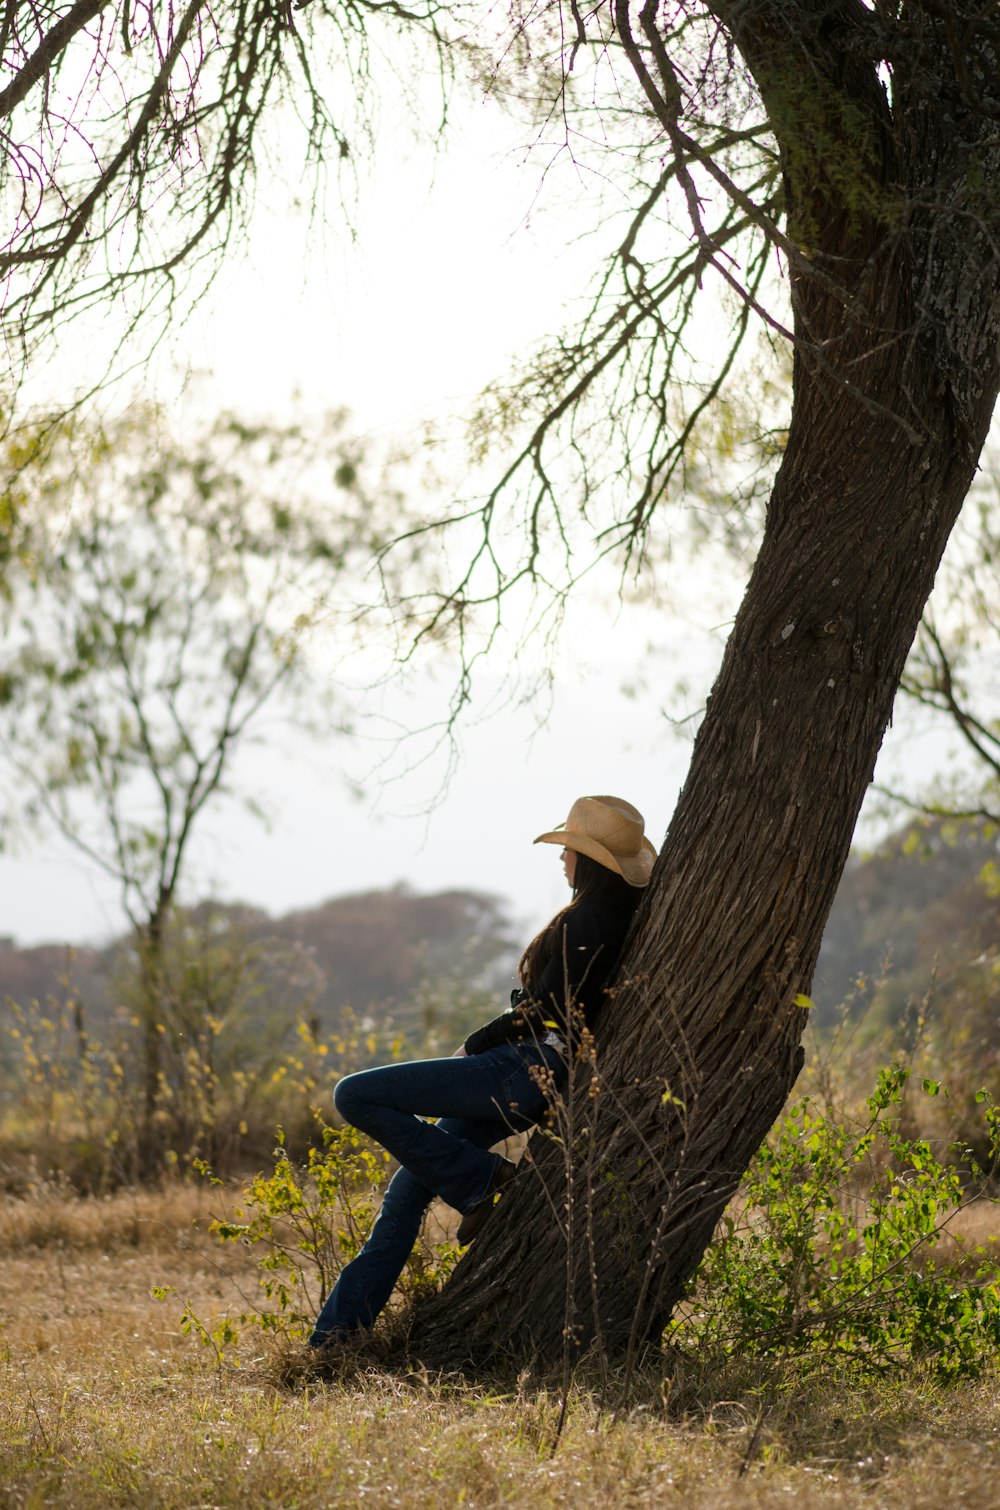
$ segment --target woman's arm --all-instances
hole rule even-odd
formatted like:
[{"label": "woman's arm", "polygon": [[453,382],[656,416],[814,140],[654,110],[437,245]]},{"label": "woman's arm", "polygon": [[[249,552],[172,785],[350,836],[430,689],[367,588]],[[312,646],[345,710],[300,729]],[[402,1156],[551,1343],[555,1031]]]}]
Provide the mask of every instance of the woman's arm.
[{"label": "woman's arm", "polygon": [[582,1011],[585,1021],[590,1022],[621,947],[621,929],[616,920],[591,907],[578,907],[567,913],[563,922],[561,946],[530,992],[524,990],[513,1007],[470,1035],[464,1044],[469,1054],[481,1053],[502,1043],[526,1038],[541,1039],[550,1030],[568,1034],[567,1019],[573,1016],[573,1010]]}]

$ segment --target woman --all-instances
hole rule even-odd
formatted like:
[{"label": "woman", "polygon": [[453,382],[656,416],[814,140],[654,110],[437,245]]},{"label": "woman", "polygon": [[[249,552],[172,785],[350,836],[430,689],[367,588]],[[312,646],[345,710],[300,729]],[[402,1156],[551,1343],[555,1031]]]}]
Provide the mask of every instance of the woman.
[{"label": "woman", "polygon": [[514,1133],[526,1130],[544,1118],[551,1095],[542,1086],[565,1083],[569,1046],[580,1023],[591,1026],[656,856],[638,810],[617,797],[578,798],[564,823],[533,842],[562,844],[564,869],[574,898],[527,947],[519,965],[520,988],[512,993],[511,1008],[470,1035],[453,1057],[390,1065],[347,1076],[336,1085],[335,1106],[345,1121],[372,1136],[402,1165],[389,1184],[378,1219],[364,1248],[344,1270],[323,1308],[310,1341],[317,1348],[371,1325],[388,1299],[417,1238],[424,1213],[434,1194],[464,1214],[457,1233],[459,1243],[469,1243],[493,1205],[493,1197],[514,1175],[515,1165],[489,1149]]}]

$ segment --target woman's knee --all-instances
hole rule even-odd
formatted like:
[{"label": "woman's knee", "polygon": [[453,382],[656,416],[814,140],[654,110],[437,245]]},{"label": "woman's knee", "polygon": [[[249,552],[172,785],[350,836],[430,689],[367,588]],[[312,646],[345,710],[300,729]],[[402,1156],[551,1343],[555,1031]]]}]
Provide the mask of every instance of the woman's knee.
[{"label": "woman's knee", "polygon": [[353,1126],[359,1126],[359,1117],[363,1115],[362,1109],[366,1102],[360,1082],[364,1078],[360,1072],[342,1078],[337,1084],[334,1091],[334,1103],[337,1111],[344,1121]]}]

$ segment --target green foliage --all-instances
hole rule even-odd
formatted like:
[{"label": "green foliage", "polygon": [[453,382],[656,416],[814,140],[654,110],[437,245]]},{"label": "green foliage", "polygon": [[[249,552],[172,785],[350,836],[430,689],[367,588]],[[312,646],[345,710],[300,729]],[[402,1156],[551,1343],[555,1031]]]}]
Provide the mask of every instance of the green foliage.
[{"label": "green foliage", "polygon": [[322,1136],[322,1148],[310,1148],[304,1166],[297,1166],[289,1156],[281,1130],[271,1172],[257,1174],[247,1186],[235,1220],[215,1220],[212,1227],[223,1242],[237,1242],[255,1249],[259,1256],[260,1286],[268,1308],[251,1308],[237,1319],[259,1325],[266,1330],[289,1329],[294,1336],[311,1324],[343,1265],[356,1255],[372,1220],[379,1192],[386,1181],[389,1155],[372,1147],[349,1127],[333,1128],[317,1118]]},{"label": "green foliage", "polygon": [[[340,629],[340,651],[353,647],[355,603],[347,604],[345,573],[360,579],[376,550],[372,502],[362,488],[362,454],[343,434],[343,414],[326,415],[308,437],[296,427],[252,426],[226,414],[183,435],[171,435],[159,410],[137,405],[104,427],[76,421],[30,428],[4,446],[5,508],[10,524],[2,557],[0,711],[8,799],[0,805],[0,838],[13,836],[33,822],[55,829],[120,885],[125,908],[136,928],[164,915],[175,899],[192,833],[205,808],[232,794],[232,762],[270,706],[308,726],[322,710],[332,681],[312,675],[297,626],[319,611]],[[350,475],[334,486],[330,474],[349,465]]]},{"label": "green foliage", "polygon": [[[223,1243],[240,1243],[256,1255],[261,1301],[248,1303],[238,1314],[225,1316],[211,1328],[185,1307],[181,1325],[220,1354],[239,1343],[246,1328],[254,1328],[287,1341],[300,1340],[310,1333],[322,1304],[343,1269],[363,1247],[389,1174],[390,1156],[350,1127],[333,1127],[315,1113],[323,1145],[310,1147],[304,1163],[296,1163],[289,1154],[281,1128],[269,1173],[257,1173],[244,1189],[241,1205],[232,1218],[213,1220],[212,1230]],[[426,1286],[439,1284],[450,1272],[460,1252],[453,1241],[417,1245],[405,1268],[397,1292],[407,1299]],[[204,1164],[200,1170],[208,1179],[214,1178]]]},{"label": "green foliage", "polygon": [[[760,1151],[697,1276],[688,1311],[673,1324],[672,1338],[683,1346],[772,1359],[793,1356],[826,1368],[834,1354],[863,1370],[884,1371],[920,1359],[941,1378],[978,1374],[994,1356],[1000,1340],[1000,1272],[995,1251],[982,1245],[969,1252],[947,1229],[969,1197],[956,1166],[941,1159],[927,1139],[905,1135],[902,1125],[909,1070],[895,1064],[880,1072],[864,1124],[853,1126],[805,1098],[786,1113]],[[1000,1112],[985,1090],[978,1098],[993,1163],[1000,1154]],[[919,1093],[929,1097],[945,1094],[938,1082],[925,1079]],[[975,1170],[982,1183],[988,1171]]]},{"label": "green foliage", "polygon": [[1000,914],[988,886],[996,856],[996,834],[987,822],[961,823],[937,818],[908,821],[866,857],[853,857],[844,872],[825,935],[815,982],[817,1025],[840,1039],[853,1034],[852,1057],[855,1077],[866,1059],[865,1080],[869,1084],[878,1064],[915,1057],[919,1074],[944,1079],[952,1093],[946,1104],[922,1105],[920,1125],[924,1134],[970,1144],[985,1158],[972,1098],[984,1083],[1000,1099]]}]

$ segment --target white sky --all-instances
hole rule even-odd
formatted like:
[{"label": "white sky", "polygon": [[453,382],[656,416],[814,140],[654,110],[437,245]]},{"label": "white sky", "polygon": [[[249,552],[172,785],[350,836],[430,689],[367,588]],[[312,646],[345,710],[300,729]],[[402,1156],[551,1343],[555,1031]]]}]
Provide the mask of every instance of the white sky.
[{"label": "white sky", "polygon": [[[261,209],[247,263],[222,270],[207,304],[147,372],[152,388],[162,397],[184,361],[198,373],[197,403],[279,415],[346,403],[354,429],[395,437],[420,420],[449,412],[506,369],[512,357],[554,326],[567,289],[579,291],[594,254],[566,245],[566,229],[531,211],[540,172],[516,150],[517,134],[491,108],[469,105],[446,157],[415,154],[372,176],[361,188],[357,245],[314,240],[306,256],[304,228]],[[688,746],[661,717],[659,699],[629,700],[619,690],[641,652],[649,625],[592,606],[578,616],[572,638],[565,635],[547,720],[541,708],[518,707],[478,723],[475,710],[460,732],[461,764],[442,795],[443,759],[430,759],[407,778],[383,787],[365,776],[383,752],[377,744],[313,741],[278,728],[273,745],[241,760],[241,786],[264,799],[272,820],[267,830],[231,806],[205,815],[188,873],[188,899],[209,893],[279,911],[316,904],[329,895],[406,880],[421,890],[464,886],[500,892],[529,927],[561,904],[564,886],[555,848],[530,848],[533,835],[559,820],[580,792],[619,792],[644,810],[655,843],[663,833],[688,761]],[[116,889],[58,840],[33,839],[14,857],[0,858],[1,931],[24,943],[98,941],[122,928]],[[683,629],[657,627],[657,637],[676,644],[675,659],[710,664],[722,643],[702,630],[696,652]],[[364,800],[348,796],[344,771],[366,783]],[[492,693],[502,698],[502,668],[496,668]],[[441,713],[441,694],[422,716]]]},{"label": "white sky", "polygon": [[[432,760],[386,789],[370,778],[362,801],[349,797],[343,773],[364,779],[379,754],[376,746],[307,741],[283,729],[271,747],[242,759],[242,788],[264,798],[272,816],[269,830],[229,807],[206,815],[188,874],[186,900],[208,895],[254,903],[276,913],[317,903],[333,894],[408,881],[422,891],[461,885],[507,896],[513,913],[530,931],[565,898],[557,848],[531,845],[532,836],[562,819],[574,797],[588,791],[617,793],[640,806],[655,844],[662,839],[689,760],[689,743],[662,715],[681,672],[703,696],[726,637],[713,596],[689,579],[674,617],[582,604],[563,636],[549,711],[520,706],[462,726],[460,766],[439,803],[442,762]],[[488,106],[468,105],[446,157],[384,155],[379,171],[362,187],[356,248],[329,238],[306,249],[303,226],[261,210],[248,264],[223,271],[206,306],[148,372],[161,398],[176,381],[171,363],[188,362],[199,371],[198,403],[287,417],[297,410],[347,404],[358,428],[389,437],[470,397],[532,340],[557,326],[559,309],[593,265],[594,249],[572,244],[571,232],[589,230],[583,196],[573,212],[532,210],[540,169],[516,150],[517,133]],[[58,841],[37,840],[0,863],[0,931],[24,943],[102,941],[123,927],[115,890]],[[638,668],[653,682],[631,699],[620,689]],[[503,667],[493,667],[493,692],[502,693]],[[646,665],[646,642],[652,636],[660,653]]]}]

